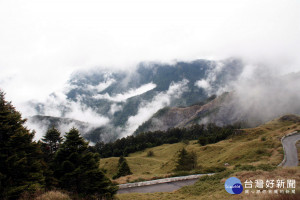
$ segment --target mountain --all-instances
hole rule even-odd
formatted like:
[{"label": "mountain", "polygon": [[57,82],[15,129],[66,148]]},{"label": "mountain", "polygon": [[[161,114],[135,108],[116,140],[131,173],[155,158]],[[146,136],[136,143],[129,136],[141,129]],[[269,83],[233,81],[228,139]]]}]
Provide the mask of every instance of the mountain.
[{"label": "mountain", "polygon": [[256,127],[268,121],[283,115],[294,114],[300,114],[300,95],[297,89],[300,83],[300,73],[292,73],[283,76],[268,78],[256,79],[260,81],[240,81],[235,84],[233,92],[226,92],[221,95],[209,98],[204,102],[184,107],[166,107],[160,110],[149,119],[136,129],[135,134],[143,132],[161,130],[165,130],[176,127],[187,127],[196,123],[201,124],[214,123],[219,126],[223,126],[238,123],[243,125],[243,127]]},{"label": "mountain", "polygon": [[[59,117],[55,120],[61,120],[61,127],[69,127],[74,123],[66,119],[76,120],[85,123],[86,128],[81,129],[80,125],[74,126],[80,129],[85,138],[94,143],[101,141],[107,142],[122,137],[147,131],[164,130],[174,127],[186,127],[196,123],[214,123],[220,126],[241,122],[246,127],[255,127],[277,117],[288,114],[300,114],[300,95],[299,91],[300,79],[300,73],[292,73],[284,75],[274,75],[258,66],[252,71],[240,59],[228,59],[220,61],[198,60],[190,62],[176,62],[172,64],[152,63],[140,63],[136,68],[127,71],[107,69],[95,69],[77,72],[72,75],[64,91],[51,93],[45,102],[29,102],[30,106],[35,109],[36,113],[39,117],[31,121],[31,127],[35,128],[37,132],[44,133],[49,126],[49,122],[44,124],[42,116]],[[62,128],[61,133],[66,131]]]},{"label": "mountain", "polygon": [[[211,79],[211,93],[215,92],[222,86],[231,81],[235,80],[242,71],[243,65],[240,60],[229,59],[222,61],[217,61],[199,60],[191,62],[178,62],[173,65],[168,64],[150,63],[141,63],[134,72],[109,72],[97,71],[85,73],[78,73],[73,76],[69,82],[72,89],[66,93],[68,99],[72,101],[78,101],[78,98],[84,104],[96,110],[102,115],[112,117],[111,123],[115,126],[124,126],[130,116],[136,115],[142,103],[148,102],[152,100],[156,97],[163,94],[168,93],[169,102],[164,103],[170,106],[186,106],[207,99],[209,94],[204,89],[196,85],[197,81],[209,78]],[[180,88],[175,95],[171,90],[176,90],[176,86]],[[172,83],[175,88],[172,88]]]},{"label": "mountain", "polygon": [[[152,63],[140,63],[134,70],[128,71],[101,70],[97,69],[85,71],[81,71],[74,73],[68,82],[67,86],[62,94],[55,92],[50,95],[48,100],[44,102],[30,102],[31,107],[35,109],[38,116],[34,118],[31,122],[37,124],[41,124],[46,118],[51,121],[61,121],[60,123],[65,124],[70,119],[76,120],[85,123],[86,128],[82,129],[84,136],[92,141],[96,142],[100,140],[107,141],[116,139],[118,137],[132,134],[138,127],[148,120],[158,111],[166,107],[186,107],[200,102],[204,102],[212,95],[217,93],[224,87],[231,82],[236,80],[243,71],[243,64],[241,60],[235,59],[220,60],[222,61],[202,60],[198,60],[190,62],[176,62],[172,64]],[[197,110],[199,106],[195,105],[191,110]],[[186,108],[186,113],[193,112]],[[50,116],[59,118],[50,119]],[[74,121],[69,121],[70,125]]]},{"label": "mountain", "polygon": [[160,110],[152,116],[149,120],[145,122],[140,126],[138,128],[134,133],[137,134],[143,132],[161,130],[165,131],[166,129],[178,127],[181,128],[186,127],[192,125],[196,123],[198,124],[202,122],[206,116],[210,115],[217,112],[220,106],[229,98],[230,94],[229,93],[225,93],[218,97],[214,95],[209,98],[204,102],[200,102],[196,104],[190,106],[184,107],[166,107]]}]

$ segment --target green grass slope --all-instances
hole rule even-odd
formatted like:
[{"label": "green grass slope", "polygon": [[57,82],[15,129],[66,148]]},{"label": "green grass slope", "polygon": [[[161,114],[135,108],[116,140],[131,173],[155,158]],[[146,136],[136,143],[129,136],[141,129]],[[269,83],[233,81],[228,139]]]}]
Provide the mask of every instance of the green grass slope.
[{"label": "green grass slope", "polygon": [[[273,174],[268,170],[273,170],[283,160],[283,149],[281,143],[281,137],[296,130],[300,130],[300,117],[289,115],[278,119],[274,120],[255,128],[241,130],[239,134],[217,143],[204,146],[199,145],[196,141],[189,141],[189,144],[185,143],[167,144],[131,154],[126,158],[133,174],[116,180],[119,183],[123,183],[136,180],[145,180],[169,176],[175,167],[175,162],[177,153],[183,146],[189,151],[196,152],[198,160],[198,165],[196,173],[204,169],[212,169],[224,167],[225,162],[229,164],[224,172],[216,178],[212,180],[208,180],[207,184],[214,184],[220,189],[215,191],[215,197],[210,198],[222,199],[221,196],[227,195],[223,188],[224,182],[220,181],[225,178],[234,175],[238,176],[249,171],[253,171],[253,177],[257,176],[256,172],[267,173]],[[208,198],[207,193],[211,194],[209,187],[203,185],[206,181],[198,182],[193,186],[185,187],[177,192],[169,193],[141,194],[123,194],[117,196],[121,199],[190,199],[197,199]],[[100,167],[106,170],[110,178],[117,170],[117,164],[118,158],[107,158],[101,160]],[[283,171],[287,169],[277,168],[277,174],[284,173],[291,175],[294,173],[300,173],[299,167],[293,172]],[[147,157],[147,152],[151,150],[155,155],[151,157]],[[206,193],[198,192],[203,190],[205,189]],[[201,198],[197,196],[201,193]]]}]

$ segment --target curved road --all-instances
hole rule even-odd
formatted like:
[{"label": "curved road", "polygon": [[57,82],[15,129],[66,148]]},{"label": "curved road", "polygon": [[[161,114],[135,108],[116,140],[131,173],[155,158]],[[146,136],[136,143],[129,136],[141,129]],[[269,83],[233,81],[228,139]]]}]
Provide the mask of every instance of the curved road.
[{"label": "curved road", "polygon": [[298,155],[296,145],[296,143],[299,139],[300,141],[300,133],[298,132],[299,133],[289,136],[285,137],[282,141],[282,142],[284,149],[286,157],[286,161],[283,164],[283,166],[298,166]]}]

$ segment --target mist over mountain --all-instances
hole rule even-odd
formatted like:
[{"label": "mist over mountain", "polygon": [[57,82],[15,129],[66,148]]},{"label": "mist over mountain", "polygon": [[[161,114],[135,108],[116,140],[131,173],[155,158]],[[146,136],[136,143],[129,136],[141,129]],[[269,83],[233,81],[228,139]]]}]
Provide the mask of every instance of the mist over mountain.
[{"label": "mist over mountain", "polygon": [[156,63],[140,63],[134,70],[126,71],[95,69],[83,71],[78,71],[72,75],[64,91],[51,93],[45,102],[38,102],[32,101],[28,103],[33,115],[40,115],[29,119],[28,126],[36,129],[38,137],[42,136],[46,129],[54,125],[64,133],[68,128],[74,126],[80,129],[84,137],[92,142],[105,141],[111,141],[118,138],[146,131],[163,130],[174,127],[186,127],[196,123],[200,124],[215,123],[220,126],[242,122],[245,126],[253,127],[286,114],[300,114],[300,78],[299,73],[280,74],[273,70],[272,66],[267,66],[259,64],[254,65],[246,64],[241,60],[232,58],[218,61],[208,60],[197,60],[190,62],[176,62],[172,64]]},{"label": "mist over mountain", "polygon": [[[241,60],[235,59],[220,60],[222,61],[202,60],[198,60],[191,62],[177,62],[173,64],[153,63],[140,63],[134,70],[128,71],[101,70],[95,69],[88,71],[79,71],[73,74],[68,83],[68,85],[62,93],[53,92],[45,102],[29,102],[30,107],[34,109],[32,111],[36,115],[52,116],[62,118],[69,118],[89,124],[89,128],[86,127],[83,134],[92,141],[104,140],[105,141],[112,140],[122,136],[131,135],[141,125],[150,118],[159,110],[167,106],[171,107],[180,106],[188,106],[205,100],[213,94],[221,94],[227,85],[232,81],[236,81],[243,70],[243,64]],[[34,120],[29,120],[29,124],[34,124],[42,130],[54,124],[49,122],[45,123],[45,118],[35,117]],[[65,120],[61,120],[60,124],[54,123],[59,127],[69,127],[71,123]],[[36,119],[41,119],[42,124]]]}]

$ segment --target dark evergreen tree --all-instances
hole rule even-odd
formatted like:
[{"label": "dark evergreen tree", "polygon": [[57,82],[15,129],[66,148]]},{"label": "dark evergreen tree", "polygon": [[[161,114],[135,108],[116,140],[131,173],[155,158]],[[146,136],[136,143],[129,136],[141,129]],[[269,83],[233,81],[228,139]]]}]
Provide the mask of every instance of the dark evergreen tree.
[{"label": "dark evergreen tree", "polygon": [[125,156],[120,156],[119,160],[118,161],[118,167],[120,167],[123,162],[126,162],[125,158],[123,157]]},{"label": "dark evergreen tree", "polygon": [[99,155],[88,150],[88,144],[80,135],[78,129],[72,128],[65,136],[65,140],[62,144],[60,148],[55,155],[54,162],[56,169],[54,172],[55,176],[59,181],[59,186],[63,189],[73,192],[77,193],[84,196],[88,195],[92,195],[100,197],[111,197],[117,192],[117,187],[113,185],[111,181],[107,178],[99,168]]},{"label": "dark evergreen tree", "polygon": [[178,153],[178,157],[176,166],[175,170],[178,171],[188,171],[196,168],[197,166],[197,156],[195,152],[187,152],[185,148],[182,148]]},{"label": "dark evergreen tree", "polygon": [[15,109],[11,103],[5,100],[4,94],[0,89],[0,199],[16,199],[24,192],[33,192],[44,187],[43,167],[44,163],[42,159],[42,153],[39,145],[35,142],[33,142],[34,132],[30,132],[23,124],[27,121],[22,118],[20,113]]},{"label": "dark evergreen tree", "polygon": [[51,156],[58,150],[60,143],[61,145],[62,139],[61,134],[54,126],[47,131],[45,135],[42,139],[45,145],[44,146],[45,151]]},{"label": "dark evergreen tree", "polygon": [[132,173],[126,160],[122,155],[119,159],[118,164],[118,170],[117,175],[116,173],[113,177],[113,179],[116,179],[122,176],[131,175]]},{"label": "dark evergreen tree", "polygon": [[44,154],[44,158],[45,162],[49,165],[47,165],[44,170],[45,172],[45,178],[46,188],[48,189],[52,189],[58,186],[58,180],[53,176],[53,172],[54,172],[56,166],[54,165],[53,160],[55,152],[57,151],[62,141],[62,137],[59,135],[61,134],[54,126],[47,131],[45,135],[42,139],[42,143],[40,140],[41,146],[41,148]]}]

